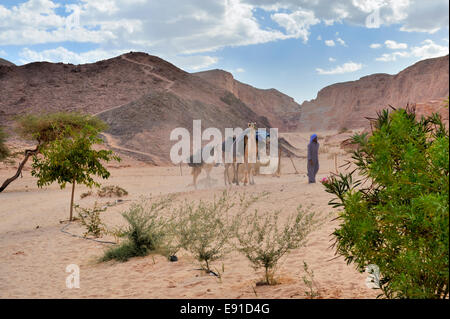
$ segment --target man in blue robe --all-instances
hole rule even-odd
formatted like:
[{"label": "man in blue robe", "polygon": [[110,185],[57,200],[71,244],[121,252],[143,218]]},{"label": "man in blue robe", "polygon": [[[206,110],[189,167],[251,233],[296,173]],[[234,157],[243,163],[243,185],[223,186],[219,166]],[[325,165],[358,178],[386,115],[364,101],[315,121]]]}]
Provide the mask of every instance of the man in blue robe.
[{"label": "man in blue robe", "polygon": [[317,173],[319,169],[319,164],[318,153],[319,147],[318,138],[316,134],[312,134],[310,138],[310,141],[307,148],[307,162],[308,182],[311,183],[315,183],[315,178]]}]

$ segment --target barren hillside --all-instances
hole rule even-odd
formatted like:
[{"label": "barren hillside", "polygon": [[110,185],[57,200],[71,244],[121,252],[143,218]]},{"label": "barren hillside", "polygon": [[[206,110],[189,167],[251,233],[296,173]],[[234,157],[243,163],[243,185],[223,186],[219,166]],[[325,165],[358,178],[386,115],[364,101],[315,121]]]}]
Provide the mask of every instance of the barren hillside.
[{"label": "barren hillside", "polygon": [[220,70],[215,70],[196,73],[188,73],[161,59],[144,53],[131,52],[121,56],[91,64],[80,65],[40,62],[20,66],[0,64],[0,125],[10,125],[15,115],[27,113],[40,113],[52,111],[78,111],[94,114],[105,120],[111,127],[103,136],[110,147],[121,153],[156,164],[169,163],[169,151],[174,142],[169,140],[170,132],[177,127],[191,129],[193,120],[202,119],[202,128],[245,127],[248,121],[256,121],[259,127],[277,127],[281,132],[354,128],[368,126],[365,117],[374,115],[376,111],[389,105],[402,107],[408,102],[417,102],[419,114],[440,111],[448,120],[448,109],[442,107],[442,100],[448,96],[448,56],[419,62],[396,75],[376,74],[364,77],[357,81],[334,84],[321,90],[315,99],[299,105],[290,97],[274,89],[261,90],[235,80],[230,73]]},{"label": "barren hillside", "polygon": [[420,61],[395,75],[383,74],[375,74],[367,76],[355,81],[334,84],[319,91],[316,99],[304,102],[301,107],[301,117],[298,128],[300,130],[321,130],[364,127],[368,123],[365,117],[374,115],[378,109],[386,108],[389,104],[395,107],[403,107],[408,103],[418,103],[418,111],[426,113],[432,111],[440,111],[448,117],[448,110],[441,107],[441,101],[449,96],[449,55],[442,57]]},{"label": "barren hillside", "polygon": [[257,89],[247,84],[245,84],[234,79],[231,73],[221,70],[202,71],[194,74],[217,86],[229,91],[235,95],[239,99],[247,105],[256,113],[267,117],[270,122],[274,127],[278,127],[282,131],[296,130],[300,114],[300,105],[295,102],[293,98],[282,93],[275,89],[269,89],[265,90]]},{"label": "barren hillside", "polygon": [[14,64],[9,61],[8,61],[4,59],[0,58],[0,66],[14,66]]}]

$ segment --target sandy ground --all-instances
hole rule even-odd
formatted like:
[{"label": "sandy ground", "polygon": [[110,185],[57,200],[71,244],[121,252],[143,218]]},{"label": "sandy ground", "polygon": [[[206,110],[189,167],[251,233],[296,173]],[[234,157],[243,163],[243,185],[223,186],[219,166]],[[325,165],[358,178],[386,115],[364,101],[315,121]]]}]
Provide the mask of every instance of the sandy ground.
[{"label": "sandy ground", "polygon": [[[197,270],[199,264],[186,252],[179,252],[179,262],[170,263],[165,257],[156,255],[132,259],[124,263],[115,262],[99,263],[98,259],[109,245],[73,237],[60,231],[67,224],[59,222],[68,218],[70,188],[61,191],[57,184],[41,189],[37,188],[36,181],[27,169],[22,178],[12,183],[8,189],[0,194],[0,298],[306,298],[305,291],[303,261],[314,271],[316,288],[322,298],[375,298],[378,292],[366,287],[365,280],[368,274],[360,274],[341,257],[337,257],[331,247],[333,239],[330,235],[338,225],[338,221],[332,221],[336,214],[327,204],[331,197],[320,183],[309,185],[305,174],[306,168],[306,159],[295,159],[295,165],[301,174],[295,174],[289,159],[283,159],[282,177],[278,178],[269,176],[255,176],[256,186],[231,187],[232,191],[252,193],[269,192],[269,196],[253,206],[261,211],[281,210],[283,216],[293,213],[298,205],[308,206],[326,221],[309,238],[307,246],[293,251],[282,260],[277,273],[280,284],[273,286],[254,286],[262,275],[253,270],[244,256],[233,252],[214,264],[218,269],[225,269],[221,280]],[[157,196],[174,193],[178,199],[197,200],[201,199],[210,200],[224,190],[222,165],[212,170],[213,184],[209,189],[205,187],[205,176],[202,172],[198,191],[187,185],[193,181],[187,167],[183,167],[183,177],[178,167],[151,167],[130,161],[119,167],[110,167],[111,177],[102,185],[118,185],[130,192],[123,203],[109,208],[101,214],[102,221],[109,227],[125,224],[121,213],[142,196]],[[70,289],[66,288],[66,268],[70,263],[80,266],[80,289]],[[77,187],[75,195],[76,203],[84,207],[92,207],[95,202],[104,204],[115,200],[91,196],[80,200],[80,194],[88,190],[84,187]],[[320,153],[321,167],[317,179],[327,176],[335,167],[334,158],[327,153]],[[65,229],[71,233],[81,235],[83,227],[74,221]],[[306,134],[288,136],[300,145],[304,145],[307,138]],[[13,168],[1,168],[0,173],[1,181],[13,174]],[[339,165],[344,161],[341,154]],[[102,240],[113,240],[109,236]]]}]

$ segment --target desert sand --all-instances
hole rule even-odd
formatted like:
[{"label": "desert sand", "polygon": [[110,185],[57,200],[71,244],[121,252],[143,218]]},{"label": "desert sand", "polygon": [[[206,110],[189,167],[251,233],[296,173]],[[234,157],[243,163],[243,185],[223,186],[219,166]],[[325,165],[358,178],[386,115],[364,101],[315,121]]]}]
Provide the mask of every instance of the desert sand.
[{"label": "desert sand", "polygon": [[[332,233],[340,221],[333,220],[337,213],[327,204],[331,197],[320,183],[308,185],[306,174],[306,161],[303,157],[293,160],[300,174],[295,174],[289,158],[282,160],[282,174],[280,178],[269,176],[256,176],[254,186],[232,186],[229,191],[252,193],[269,192],[268,197],[255,204],[254,208],[263,211],[281,210],[282,217],[292,213],[300,203],[326,220],[309,238],[307,245],[288,254],[280,264],[277,274],[280,284],[272,286],[254,286],[261,276],[253,270],[245,257],[236,252],[231,253],[221,260],[214,262],[214,266],[225,270],[221,280],[198,270],[198,263],[186,252],[179,252],[179,262],[169,262],[165,257],[157,255],[134,258],[124,263],[113,261],[99,264],[98,259],[110,245],[74,237],[60,231],[66,224],[59,221],[67,220],[69,212],[70,187],[60,191],[58,184],[39,189],[28,168],[21,178],[12,183],[0,196],[0,298],[306,298],[304,281],[303,260],[314,271],[316,288],[322,298],[375,298],[378,292],[367,287],[365,281],[367,274],[358,272],[353,265],[347,265],[343,258],[334,254]],[[225,190],[223,182],[223,166],[215,167],[211,173],[215,183],[208,189],[205,184],[205,172],[200,175],[199,188],[188,187],[192,180],[188,167],[183,165],[181,177],[179,167],[153,167],[126,158],[121,164],[109,165],[111,176],[103,185],[118,185],[129,192],[122,203],[111,207],[101,214],[102,221],[109,227],[126,224],[120,214],[143,195],[155,197],[170,193],[175,194],[177,199],[200,200],[211,200]],[[334,157],[330,155],[339,148],[328,145],[323,138],[321,142],[323,150],[320,154],[320,170],[317,177],[318,181],[335,169]],[[103,206],[116,198],[101,198],[95,195],[81,199],[80,195],[88,189],[80,186],[75,191],[75,203],[85,207],[92,207],[96,201]],[[77,264],[80,268],[80,288],[68,289],[66,285],[66,267],[70,264]],[[287,139],[304,153],[309,133],[286,134]],[[73,222],[64,229],[73,234],[82,235],[84,230],[78,222]],[[15,173],[12,166],[0,168],[0,181]],[[348,157],[340,150],[339,165]],[[111,236],[100,240],[114,240]],[[332,133],[322,132],[321,137]]]}]

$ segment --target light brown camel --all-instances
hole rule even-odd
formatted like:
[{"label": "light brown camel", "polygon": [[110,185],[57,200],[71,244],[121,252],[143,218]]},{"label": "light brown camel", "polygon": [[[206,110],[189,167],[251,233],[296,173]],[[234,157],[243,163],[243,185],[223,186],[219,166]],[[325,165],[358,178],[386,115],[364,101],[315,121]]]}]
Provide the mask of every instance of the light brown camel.
[{"label": "light brown camel", "polygon": [[227,185],[227,180],[230,185],[229,168],[232,167],[233,169],[233,179],[232,183],[239,185],[239,178],[238,176],[239,166],[243,164],[244,170],[244,179],[243,181],[244,187],[247,183],[254,184],[254,180],[256,161],[257,157],[258,147],[256,140],[256,123],[252,122],[253,123],[248,123],[248,127],[250,128],[249,133],[245,135],[243,139],[244,147],[244,154],[243,163],[239,163],[237,160],[237,154],[238,148],[236,145],[238,142],[233,143],[233,163],[226,163],[225,168],[224,177],[225,185]]}]

